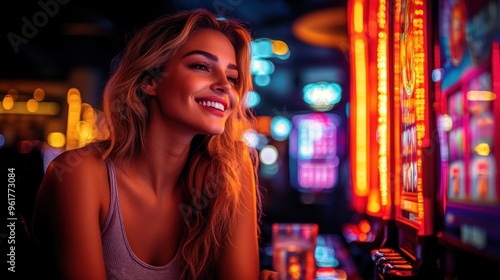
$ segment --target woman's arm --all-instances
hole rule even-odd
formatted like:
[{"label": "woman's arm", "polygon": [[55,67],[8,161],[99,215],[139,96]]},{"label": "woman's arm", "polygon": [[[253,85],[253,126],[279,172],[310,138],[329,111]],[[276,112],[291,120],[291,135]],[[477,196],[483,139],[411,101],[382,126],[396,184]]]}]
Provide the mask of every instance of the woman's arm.
[{"label": "woman's arm", "polygon": [[48,168],[39,191],[35,208],[33,225],[36,236],[44,249],[48,249],[54,259],[58,274],[64,279],[100,280],[106,278],[102,250],[100,230],[100,215],[102,200],[106,195],[101,189],[106,189],[101,182],[107,182],[107,172],[104,164],[95,155],[91,155],[88,147],[63,153],[51,162]]},{"label": "woman's arm", "polygon": [[254,280],[259,279],[259,260],[258,237],[257,211],[256,184],[254,176],[254,171],[249,154],[245,153],[246,157],[244,166],[241,169],[241,179],[242,185],[241,196],[241,200],[242,209],[235,209],[239,214],[235,227],[230,234],[230,242],[223,254],[221,268],[221,279],[238,279],[242,280],[249,279]]}]

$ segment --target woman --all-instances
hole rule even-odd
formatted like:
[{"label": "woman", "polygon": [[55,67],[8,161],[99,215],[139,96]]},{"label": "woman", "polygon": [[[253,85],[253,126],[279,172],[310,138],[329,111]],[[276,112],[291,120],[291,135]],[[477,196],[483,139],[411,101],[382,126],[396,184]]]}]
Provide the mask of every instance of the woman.
[{"label": "woman", "polygon": [[64,279],[261,279],[276,278],[276,273],[268,271],[259,272],[258,239],[258,219],[260,212],[260,201],[255,179],[255,166],[248,148],[242,140],[252,118],[241,101],[252,86],[249,69],[251,36],[243,24],[233,19],[218,19],[208,11],[201,9],[162,17],[146,26],[134,36],[126,47],[104,90],[103,108],[110,140],[97,142],[81,148],[64,152],[50,164],[39,191],[34,216],[33,228],[38,242],[53,255],[58,274]]}]

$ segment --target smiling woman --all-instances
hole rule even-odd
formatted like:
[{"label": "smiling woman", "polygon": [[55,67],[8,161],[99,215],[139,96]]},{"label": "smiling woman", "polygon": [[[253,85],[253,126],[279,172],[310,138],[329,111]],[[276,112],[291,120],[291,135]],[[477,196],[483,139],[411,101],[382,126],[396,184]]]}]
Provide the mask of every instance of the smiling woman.
[{"label": "smiling woman", "polygon": [[235,51],[231,42],[224,34],[219,31],[207,28],[203,28],[193,32],[177,52],[162,69],[162,79],[158,81],[153,79],[149,82],[141,85],[144,92],[151,97],[152,111],[151,117],[159,124],[177,127],[181,124],[187,130],[186,135],[193,134],[191,137],[199,133],[220,134],[224,131],[226,121],[234,110],[238,108],[239,91],[239,72],[237,64]]},{"label": "smiling woman", "polygon": [[118,65],[106,85],[103,97],[103,107],[109,139],[65,152],[53,160],[48,168],[38,194],[33,221],[33,230],[37,241],[53,261],[57,276],[63,279],[277,279],[276,272],[259,271],[258,239],[259,235],[258,220],[261,214],[260,194],[257,187],[255,153],[243,142],[243,134],[250,126],[253,117],[240,101],[251,88],[249,47],[251,38],[245,25],[235,19],[219,20],[207,10],[193,10],[164,16],[148,24],[131,39],[120,57]]}]

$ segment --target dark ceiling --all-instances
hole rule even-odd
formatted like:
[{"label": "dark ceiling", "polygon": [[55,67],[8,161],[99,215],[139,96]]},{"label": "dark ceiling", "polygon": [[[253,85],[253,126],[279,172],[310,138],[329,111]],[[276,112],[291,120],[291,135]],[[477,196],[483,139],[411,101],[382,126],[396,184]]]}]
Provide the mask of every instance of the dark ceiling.
[{"label": "dark ceiling", "polygon": [[[1,37],[0,62],[0,80],[16,79],[31,80],[65,80],[70,71],[76,67],[91,67],[100,71],[104,79],[108,73],[112,58],[123,48],[126,37],[135,29],[164,13],[170,13],[176,10],[204,7],[216,13],[228,13],[248,22],[252,28],[253,38],[267,38],[283,40],[288,44],[291,54],[289,59],[275,62],[274,82],[267,87],[257,88],[265,100],[256,110],[261,114],[285,114],[287,110],[291,112],[307,109],[299,97],[305,82],[309,81],[318,73],[319,77],[325,73],[333,73],[335,79],[348,93],[348,58],[344,50],[314,46],[299,40],[292,34],[292,24],[298,17],[320,9],[346,6],[347,0],[323,0],[303,1],[281,0],[239,0],[137,1],[127,4],[121,1],[87,0],[41,0],[39,1],[4,1],[0,6]],[[74,23],[84,23],[92,27],[83,34],[74,29]],[[0,98],[6,93],[0,91]],[[319,73],[314,69],[323,69]]]}]

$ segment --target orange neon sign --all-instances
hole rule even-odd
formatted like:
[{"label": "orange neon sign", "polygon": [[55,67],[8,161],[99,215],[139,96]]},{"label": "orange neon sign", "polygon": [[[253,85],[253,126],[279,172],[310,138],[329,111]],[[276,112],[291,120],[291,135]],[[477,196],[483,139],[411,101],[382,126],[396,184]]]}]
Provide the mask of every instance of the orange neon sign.
[{"label": "orange neon sign", "polygon": [[351,67],[351,85],[352,89],[351,100],[351,111],[350,115],[351,125],[351,133],[354,145],[351,146],[352,167],[351,176],[355,195],[359,197],[367,197],[369,189],[369,172],[368,168],[369,140],[367,136],[368,130],[367,111],[367,94],[368,88],[367,71],[367,61],[368,57],[367,50],[367,41],[364,24],[365,12],[364,7],[366,2],[362,0],[349,1],[349,30],[351,41],[350,53],[352,62]]}]

